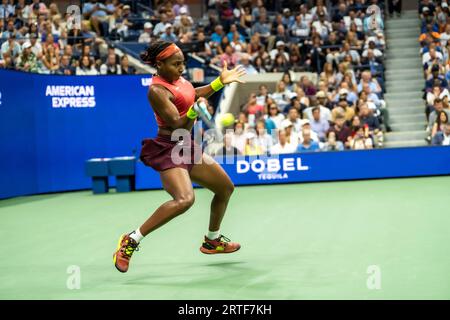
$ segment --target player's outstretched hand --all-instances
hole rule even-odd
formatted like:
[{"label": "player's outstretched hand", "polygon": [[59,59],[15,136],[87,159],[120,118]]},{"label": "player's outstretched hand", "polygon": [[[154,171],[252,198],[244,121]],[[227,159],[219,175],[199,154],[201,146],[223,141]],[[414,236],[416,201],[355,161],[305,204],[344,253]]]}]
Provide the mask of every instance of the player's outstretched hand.
[{"label": "player's outstretched hand", "polygon": [[228,65],[226,61],[224,61],[223,64],[223,68],[220,75],[220,79],[223,84],[228,84],[233,82],[244,83],[246,82],[242,80],[239,78],[243,76],[247,73],[246,72],[242,65],[237,66],[234,68],[230,70],[228,70]]}]

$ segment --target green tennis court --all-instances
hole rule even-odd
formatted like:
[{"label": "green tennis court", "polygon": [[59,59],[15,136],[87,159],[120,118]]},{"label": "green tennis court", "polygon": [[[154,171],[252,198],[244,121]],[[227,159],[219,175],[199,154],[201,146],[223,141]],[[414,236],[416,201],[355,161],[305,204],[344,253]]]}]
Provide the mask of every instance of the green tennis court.
[{"label": "green tennis court", "polygon": [[[208,224],[210,193],[203,189],[196,190],[196,202],[189,212],[177,218],[145,239],[134,256],[128,273],[122,275],[113,266],[112,257],[119,235],[138,227],[158,205],[170,197],[164,191],[145,191],[119,194],[93,195],[88,191],[21,197],[0,201],[1,262],[0,267],[0,299],[450,299],[450,213],[448,199],[450,177],[440,177],[242,187],[236,188],[222,227],[224,235],[242,244],[242,249],[235,254],[207,256],[198,251]],[[77,289],[68,289],[69,266],[79,266],[81,287]],[[376,266],[381,286],[377,289],[367,285],[371,266]]]}]

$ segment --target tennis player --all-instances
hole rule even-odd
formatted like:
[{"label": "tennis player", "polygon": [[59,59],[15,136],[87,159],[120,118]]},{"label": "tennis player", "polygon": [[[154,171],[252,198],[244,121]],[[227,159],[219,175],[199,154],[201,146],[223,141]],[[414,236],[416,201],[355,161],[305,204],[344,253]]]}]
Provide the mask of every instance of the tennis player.
[{"label": "tennis player", "polygon": [[[155,115],[158,127],[158,133],[156,138],[143,140],[140,158],[143,163],[159,172],[163,188],[170,194],[173,199],[164,203],[137,229],[130,233],[121,236],[113,259],[115,266],[121,273],[128,270],[131,257],[143,238],[175,217],[187,211],[194,204],[194,194],[192,181],[212,191],[215,194],[211,203],[209,229],[200,248],[201,252],[207,254],[230,253],[240,250],[240,244],[233,242],[220,233],[220,226],[230,198],[234,189],[233,183],[221,166],[206,154],[202,153],[200,146],[194,143],[189,134],[180,139],[172,140],[172,132],[177,129],[184,129],[189,133],[201,111],[197,104],[198,100],[206,99],[226,85],[233,82],[244,83],[240,78],[246,73],[240,65],[229,71],[225,61],[220,76],[208,85],[196,88],[181,76],[185,68],[185,62],[183,54],[179,47],[170,42],[159,40],[151,44],[141,58],[144,62],[153,66],[157,69],[157,73],[152,77],[148,93],[148,99]],[[178,153],[172,151],[176,147],[182,150]]]}]

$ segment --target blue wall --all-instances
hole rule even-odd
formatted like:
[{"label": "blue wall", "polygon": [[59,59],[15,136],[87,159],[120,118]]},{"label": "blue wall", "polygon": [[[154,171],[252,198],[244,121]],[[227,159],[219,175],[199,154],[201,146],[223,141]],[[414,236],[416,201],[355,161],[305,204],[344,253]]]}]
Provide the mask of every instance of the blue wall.
[{"label": "blue wall", "polygon": [[[85,161],[90,158],[139,155],[141,139],[156,135],[156,123],[146,97],[148,76],[51,76],[0,70],[0,199],[21,195],[91,188],[91,181],[85,174],[84,167]],[[376,178],[450,174],[450,147],[421,147],[362,151],[332,152],[281,156],[281,165],[285,160],[289,163],[297,163],[298,158],[307,169],[281,170],[271,179],[255,171],[239,172],[236,163],[223,165],[236,185],[249,184],[260,184]],[[64,92],[64,96],[52,96],[51,86],[61,86],[93,88],[93,95],[85,97],[95,101],[95,107],[61,107],[60,103],[71,94]],[[136,185],[138,189],[152,189],[161,187],[158,174],[138,161],[136,171]],[[240,157],[258,165],[258,160]]]},{"label": "blue wall", "polygon": [[[133,76],[52,76],[0,70],[0,198],[30,194],[90,188],[90,179],[84,175],[84,160],[95,157],[111,157],[138,154],[140,150],[140,141],[145,137],[153,136],[156,132],[156,123],[146,97],[148,87],[145,82],[147,75]],[[66,107],[61,107],[58,98],[47,94],[48,86],[84,86],[93,86],[94,94],[85,98],[95,99],[95,107],[71,107],[66,102]],[[70,93],[58,92],[68,97]]]},{"label": "blue wall", "polygon": [[[222,158],[218,158],[223,167],[231,178],[235,185],[266,184],[325,181],[404,177],[414,176],[445,175],[450,174],[450,146],[445,147],[423,147],[367,150],[353,151],[309,153],[282,155],[278,157],[247,157],[229,158],[228,162]],[[136,189],[154,189],[161,188],[158,174],[138,161],[136,168]]]}]

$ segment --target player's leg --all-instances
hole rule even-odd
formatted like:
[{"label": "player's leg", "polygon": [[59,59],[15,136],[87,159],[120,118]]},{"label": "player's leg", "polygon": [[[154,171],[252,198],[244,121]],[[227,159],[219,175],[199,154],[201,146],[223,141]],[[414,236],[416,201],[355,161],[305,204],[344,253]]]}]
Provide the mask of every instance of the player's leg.
[{"label": "player's leg", "polygon": [[137,248],[139,243],[143,237],[160,227],[172,219],[188,210],[194,202],[194,194],[191,181],[187,170],[182,168],[173,168],[160,172],[161,181],[165,190],[171,195],[173,199],[166,202],[159,207],[148,219],[142,226],[129,234],[122,235],[119,241],[116,252],[114,254],[113,261],[117,269],[122,272],[126,272],[129,266],[129,262],[133,253]]},{"label": "player's leg", "polygon": [[228,205],[229,200],[234,190],[234,186],[231,180],[222,167],[209,156],[205,154],[203,154],[201,163],[195,164],[190,172],[191,180],[204,187],[212,191],[214,194],[210,209],[210,214],[209,231],[201,248],[199,249],[204,253],[230,253],[236,251],[241,247],[238,243],[229,242],[231,241],[220,234],[220,226]]},{"label": "player's leg", "polygon": [[173,199],[166,202],[159,207],[139,229],[142,235],[145,236],[158,228],[177,216],[188,210],[194,204],[194,193],[191,180],[188,171],[182,168],[171,168],[160,173],[163,188],[171,195]]}]

